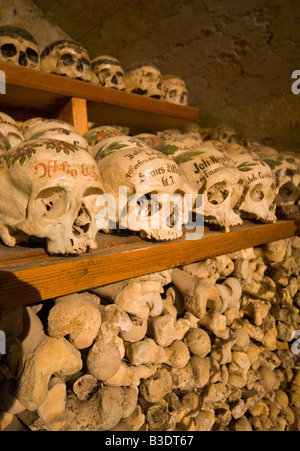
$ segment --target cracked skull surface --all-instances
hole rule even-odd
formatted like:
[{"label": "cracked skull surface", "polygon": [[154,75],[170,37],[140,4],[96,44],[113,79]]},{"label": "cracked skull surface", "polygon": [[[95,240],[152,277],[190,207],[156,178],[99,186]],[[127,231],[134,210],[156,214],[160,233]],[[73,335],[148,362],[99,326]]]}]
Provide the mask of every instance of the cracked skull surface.
[{"label": "cracked skull surface", "polygon": [[16,26],[4,26],[0,28],[0,61],[7,63],[11,63],[33,69],[40,69],[40,60],[38,44],[32,35],[28,31]]},{"label": "cracked skull surface", "polygon": [[[175,239],[182,235],[183,213],[183,195],[186,191],[177,164],[160,152],[146,146],[141,140],[126,137],[115,137],[102,141],[101,145],[105,153],[98,149],[100,159],[96,159],[103,181],[105,192],[114,196],[117,202],[117,212],[116,216],[117,228],[130,230],[138,232],[144,238],[159,240],[170,240]],[[124,194],[120,191],[120,187],[124,190]],[[110,148],[110,152],[104,150]]]},{"label": "cracked skull surface", "polygon": [[107,55],[102,55],[97,57],[92,60],[91,65],[93,71],[97,77],[101,86],[121,90],[125,90],[125,76],[124,71],[117,59],[111,56]]},{"label": "cracked skull surface", "polygon": [[204,196],[204,217],[206,222],[223,226],[227,232],[230,226],[242,224],[242,220],[238,212],[238,207],[241,201],[244,187],[244,182],[243,178],[229,155],[224,152],[225,148],[219,141],[205,141],[196,149],[184,152],[174,158],[181,170],[186,183],[189,183],[194,195],[201,194]]},{"label": "cracked skull surface", "polygon": [[88,152],[67,142],[48,139],[39,139],[26,142],[8,151],[0,156],[0,173],[1,185],[6,197],[0,199],[0,237],[6,245],[13,246],[18,242],[27,241],[32,237],[46,240],[48,252],[52,254],[73,254],[82,253],[89,249],[97,247],[96,236],[98,229],[96,223],[96,216],[100,209],[96,204],[97,197],[104,192],[99,172],[93,157]]},{"label": "cracked skull surface", "polygon": [[41,53],[41,70],[44,72],[56,74],[84,81],[98,83],[98,79],[91,69],[91,64],[89,55],[86,49],[76,42],[69,40],[59,40],[61,41],[56,41],[47,46]]},{"label": "cracked skull surface", "polygon": [[276,202],[278,190],[276,186],[276,181],[269,166],[253,151],[249,151],[245,148],[237,144],[228,144],[227,147],[229,154],[245,178],[245,184],[246,188],[244,194],[244,199],[240,206],[239,210],[243,218],[254,219],[264,222],[276,222],[275,209],[276,211]]},{"label": "cracked skull surface", "polygon": [[125,75],[126,91],[137,94],[158,99],[164,98],[163,83],[162,76],[160,72],[154,65],[146,63],[136,63],[129,67],[125,71]]}]

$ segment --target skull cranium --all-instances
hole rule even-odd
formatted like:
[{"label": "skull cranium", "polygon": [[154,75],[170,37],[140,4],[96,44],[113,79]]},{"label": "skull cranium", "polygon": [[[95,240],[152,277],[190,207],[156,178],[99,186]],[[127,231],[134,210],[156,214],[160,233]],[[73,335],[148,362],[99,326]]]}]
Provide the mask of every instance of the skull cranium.
[{"label": "skull cranium", "polygon": [[33,69],[40,69],[40,61],[38,44],[32,35],[28,31],[16,26],[4,26],[0,28],[0,61],[7,63],[11,63]]},{"label": "skull cranium", "polygon": [[129,67],[125,71],[125,75],[126,91],[129,92],[154,98],[159,99],[163,98],[164,94],[163,87],[162,76],[159,70],[154,65],[146,63],[136,63]]},{"label": "skull cranium", "polygon": [[230,226],[242,224],[242,220],[238,211],[244,188],[244,180],[239,171],[230,157],[225,151],[225,147],[219,141],[204,141],[195,149],[189,150],[179,154],[174,159],[178,164],[181,170],[185,180],[190,185],[194,195],[201,194],[204,196],[204,220],[209,223],[216,224],[223,227],[228,231]]},{"label": "skull cranium", "polygon": [[276,207],[276,202],[278,190],[276,187],[276,181],[269,166],[253,151],[249,151],[245,148],[237,144],[228,144],[227,149],[228,153],[244,176],[246,187],[244,194],[244,199],[240,206],[239,210],[243,218],[254,219],[263,222],[276,222],[276,217],[275,213]]},{"label": "skull cranium", "polygon": [[82,149],[66,142],[48,139],[39,139],[26,142],[2,154],[0,158],[0,174],[1,186],[6,196],[0,200],[0,236],[6,245],[13,246],[19,242],[35,237],[46,240],[49,253],[56,254],[73,254],[85,252],[89,248],[97,248],[96,237],[97,231],[96,216],[99,210],[96,204],[96,199],[103,191],[100,175],[94,160],[90,154]]},{"label": "skull cranium", "polygon": [[[125,228],[137,232],[144,238],[159,240],[171,240],[179,237],[183,234],[182,226],[184,219],[182,204],[183,196],[185,192],[185,185],[181,177],[178,165],[160,152],[150,148],[137,139],[130,144],[127,136],[106,139],[99,144],[104,148],[108,149],[110,144],[115,140],[115,151],[112,150],[112,145],[110,145],[111,151],[106,153],[99,148],[99,159],[95,158],[102,176],[105,192],[113,195],[117,202],[117,213],[116,218],[119,228]],[[122,208],[120,206],[120,187],[125,188],[126,196],[123,200]],[[126,138],[124,145],[120,146],[122,139]]]},{"label": "skull cranium", "polygon": [[164,99],[169,102],[182,105],[188,105],[188,93],[185,81],[179,77],[174,75],[163,75],[163,86],[165,94]]},{"label": "skull cranium", "polygon": [[225,125],[221,125],[213,130],[211,139],[220,141],[224,144],[230,144],[237,143],[237,134],[235,129],[229,126]]},{"label": "skull cranium", "polygon": [[56,41],[47,46],[41,53],[41,71],[51,73],[89,82],[98,82],[97,78],[91,69],[91,65],[89,55],[86,49],[76,42],[69,40],[59,40],[61,41]]},{"label": "skull cranium", "polygon": [[117,59],[111,56],[107,55],[102,55],[97,57],[92,60],[91,65],[93,71],[96,75],[99,81],[100,85],[106,87],[121,90],[125,90],[125,76],[124,71]]}]

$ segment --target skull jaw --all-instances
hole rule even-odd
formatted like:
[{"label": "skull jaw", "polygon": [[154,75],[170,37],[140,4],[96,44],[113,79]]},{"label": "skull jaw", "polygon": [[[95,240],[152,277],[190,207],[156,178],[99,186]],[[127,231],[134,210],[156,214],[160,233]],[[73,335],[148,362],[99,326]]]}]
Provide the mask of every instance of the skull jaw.
[{"label": "skull jaw", "polygon": [[182,236],[184,232],[180,229],[175,229],[169,228],[171,229],[157,229],[153,230],[149,229],[144,229],[140,231],[140,236],[145,239],[149,239],[151,240],[153,239],[157,241],[165,241],[174,240]]}]

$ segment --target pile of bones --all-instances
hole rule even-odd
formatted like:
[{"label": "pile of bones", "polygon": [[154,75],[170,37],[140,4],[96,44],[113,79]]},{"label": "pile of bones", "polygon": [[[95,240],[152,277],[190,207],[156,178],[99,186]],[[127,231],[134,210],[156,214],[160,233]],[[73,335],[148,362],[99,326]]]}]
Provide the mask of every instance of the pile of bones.
[{"label": "pile of bones", "polygon": [[177,268],[91,289],[25,307],[21,306],[1,311],[0,327],[7,335],[7,353],[1,356],[0,376],[1,430],[99,431],[300,431],[300,350],[296,340],[299,329],[300,238],[295,237],[193,263]]}]

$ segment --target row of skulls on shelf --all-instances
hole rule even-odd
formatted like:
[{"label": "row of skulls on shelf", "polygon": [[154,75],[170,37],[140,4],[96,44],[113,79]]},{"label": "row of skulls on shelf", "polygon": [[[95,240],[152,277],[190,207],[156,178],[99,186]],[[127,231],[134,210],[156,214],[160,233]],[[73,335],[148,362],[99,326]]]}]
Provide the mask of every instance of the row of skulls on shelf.
[{"label": "row of skulls on shelf", "polygon": [[[98,231],[120,233],[120,229],[126,229],[139,234],[142,238],[161,241],[179,238],[183,233],[183,227],[192,215],[199,213],[196,201],[198,193],[202,195],[204,208],[201,212],[206,222],[229,231],[230,227],[242,224],[244,218],[267,223],[299,213],[300,186],[299,159],[291,153],[279,154],[275,149],[246,142],[250,149],[238,143],[229,127],[213,130],[203,141],[198,124],[190,124],[185,130],[171,129],[153,134],[141,134],[129,137],[129,129],[116,126],[94,126],[82,136],[70,125],[63,121],[40,118],[29,119],[19,126],[9,115],[0,112],[0,237],[6,245],[13,246],[17,243],[30,240],[46,240],[48,252],[52,254],[71,254],[82,253],[97,247],[96,236]],[[99,225],[99,215],[111,215],[105,203],[99,202],[99,196],[108,194],[116,199],[116,209],[113,217],[116,227]],[[185,193],[192,197],[188,218],[184,209],[176,210],[175,203],[169,202],[169,216],[162,215],[163,202],[176,196],[184,202]],[[121,223],[125,206],[129,216],[134,211],[136,221],[131,225]],[[126,187],[126,196],[120,201],[120,187]]]},{"label": "row of skulls on shelf", "polygon": [[87,50],[77,42],[70,40],[59,40],[49,44],[40,54],[38,44],[35,39],[28,31],[16,26],[5,26],[0,28],[0,61],[39,70],[50,73],[98,84],[104,87],[125,91],[158,99],[162,99],[172,103],[187,105],[188,101],[188,93],[186,85],[183,79],[175,75],[162,75],[159,69],[153,64],[146,62],[136,63],[124,70],[118,60],[110,55],[100,55],[91,60]]}]

